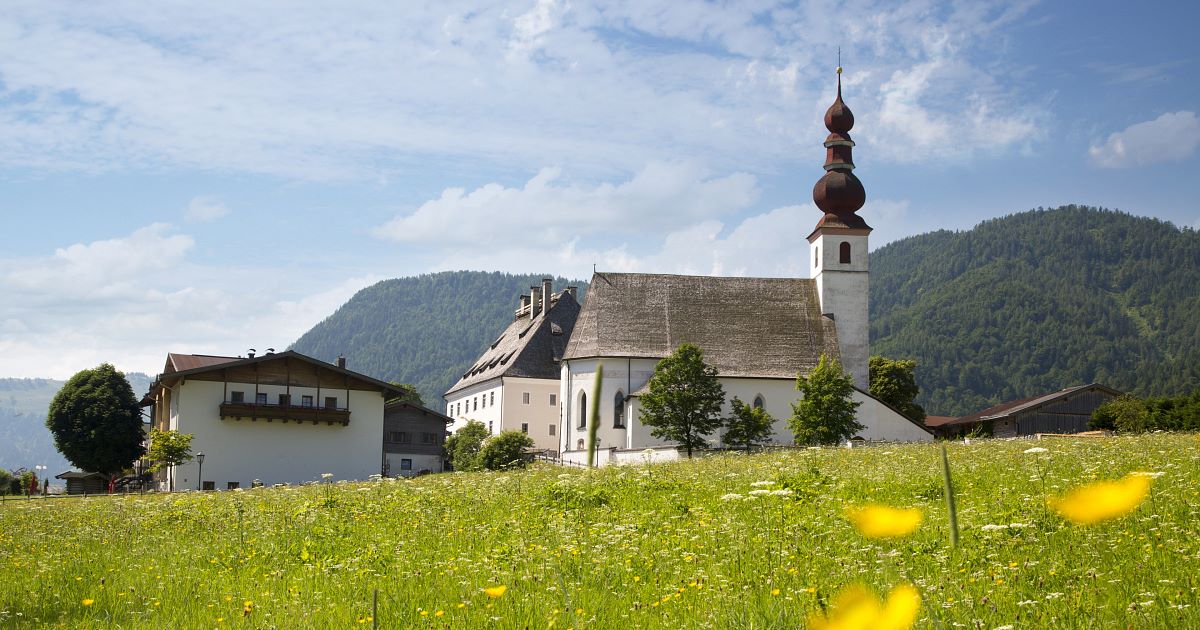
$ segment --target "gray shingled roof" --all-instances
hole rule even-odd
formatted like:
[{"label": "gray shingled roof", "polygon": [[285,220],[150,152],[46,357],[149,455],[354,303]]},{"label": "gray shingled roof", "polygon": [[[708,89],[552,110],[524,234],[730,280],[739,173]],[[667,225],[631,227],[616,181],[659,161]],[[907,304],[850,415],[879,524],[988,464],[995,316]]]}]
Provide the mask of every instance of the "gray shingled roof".
[{"label": "gray shingled roof", "polygon": [[555,379],[560,378],[560,363],[581,308],[570,292],[564,291],[552,295],[550,308],[532,320],[526,315],[518,316],[493,343],[484,351],[480,357],[444,395],[447,395],[478,383],[502,376]]},{"label": "gray shingled roof", "polygon": [[595,273],[564,358],[617,357],[663,358],[687,341],[703,349],[706,362],[716,367],[722,376],[791,378],[815,368],[822,353],[839,357],[834,321],[821,315],[815,281],[809,279],[720,277],[614,273]]}]

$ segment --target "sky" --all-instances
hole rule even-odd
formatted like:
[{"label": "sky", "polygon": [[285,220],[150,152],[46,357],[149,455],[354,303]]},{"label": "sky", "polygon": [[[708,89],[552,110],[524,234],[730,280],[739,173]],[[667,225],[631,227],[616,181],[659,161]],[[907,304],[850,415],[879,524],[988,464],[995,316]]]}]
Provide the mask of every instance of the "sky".
[{"label": "sky", "polygon": [[819,217],[810,190],[823,173],[823,113],[833,99],[840,46],[845,101],[855,114],[855,160],[869,200],[860,213],[874,228],[871,247],[935,229],[963,230],[991,217],[1070,203],[1104,206],[1200,229],[1200,43],[1200,3],[1112,2],[711,2],[640,0],[604,3],[527,0],[479,5],[473,2],[186,2],[8,3],[0,21],[0,377],[64,377],[106,361],[128,371],[159,372],[168,352],[227,354],[288,345],[361,289],[383,279],[447,270],[497,270],[588,279],[593,269],[636,272],[807,277],[807,235]]}]

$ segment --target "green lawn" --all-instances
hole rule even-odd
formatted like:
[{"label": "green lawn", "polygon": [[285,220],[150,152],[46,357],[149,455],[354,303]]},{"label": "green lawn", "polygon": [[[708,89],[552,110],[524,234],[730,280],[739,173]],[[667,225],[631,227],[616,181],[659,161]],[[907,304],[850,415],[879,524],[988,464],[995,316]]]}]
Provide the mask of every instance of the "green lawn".
[{"label": "green lawn", "polygon": [[[435,475],[413,480],[197,494],[9,501],[0,505],[0,626],[90,628],[306,628],[371,627],[372,595],[377,588],[379,628],[799,628],[809,613],[847,584],[863,582],[879,593],[908,581],[923,596],[917,627],[972,628],[1200,628],[1200,436],[1155,435],[1129,438],[960,443],[948,447],[959,497],[960,546],[949,548],[938,447],[926,445],[806,450],[587,471],[546,467],[520,472]],[[1045,511],[1043,496],[1136,470],[1158,472],[1149,499],[1129,516],[1084,529]],[[842,516],[844,507],[867,502],[922,508],[925,522],[910,538],[876,541],[862,538]],[[797,490],[793,496],[722,497],[783,486]],[[490,600],[483,588],[506,585],[504,595]],[[1048,454],[1025,454],[1034,445],[1049,448]]]}]

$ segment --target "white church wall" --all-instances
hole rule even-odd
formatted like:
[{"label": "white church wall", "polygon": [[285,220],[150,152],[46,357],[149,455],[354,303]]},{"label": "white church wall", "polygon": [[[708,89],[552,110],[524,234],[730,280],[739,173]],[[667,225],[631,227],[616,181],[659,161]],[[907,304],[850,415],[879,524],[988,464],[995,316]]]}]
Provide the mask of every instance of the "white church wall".
[{"label": "white church wall", "polygon": [[[842,366],[852,375],[858,388],[869,389],[869,310],[868,237],[864,235],[830,234],[822,233],[812,241],[810,249],[812,253],[811,273],[816,282],[822,313],[833,314],[837,332]],[[851,245],[851,263],[840,263],[840,246],[844,241]]]},{"label": "white church wall", "polygon": [[858,421],[867,426],[860,434],[869,441],[928,442],[934,441],[932,435],[883,403],[859,391],[855,391],[853,397],[856,402],[862,403],[858,409]]},{"label": "white church wall", "polygon": [[[627,400],[622,428],[614,425],[616,395],[619,391],[626,398],[645,384],[653,373],[658,359],[609,358],[605,359],[584,359],[569,361],[564,364],[560,381],[563,407],[560,446],[562,451],[579,450],[579,440],[587,441],[586,429],[580,426],[581,413],[591,414],[591,402],[597,365],[603,363],[604,373],[601,387],[597,439],[602,448],[613,446],[629,449],[631,424],[636,421],[636,410],[631,410]],[[580,404],[585,395],[588,400],[586,411]]]}]

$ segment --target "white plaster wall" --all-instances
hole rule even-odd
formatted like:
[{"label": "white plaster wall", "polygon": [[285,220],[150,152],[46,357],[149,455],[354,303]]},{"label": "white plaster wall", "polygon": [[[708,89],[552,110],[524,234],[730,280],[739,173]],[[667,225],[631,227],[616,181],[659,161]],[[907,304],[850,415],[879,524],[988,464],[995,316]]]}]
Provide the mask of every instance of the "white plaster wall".
[{"label": "white plaster wall", "polygon": [[[822,313],[832,314],[835,322],[843,368],[852,375],[857,386],[862,389],[869,389],[869,308],[868,237],[864,235],[843,235],[821,234],[811,243],[810,251],[820,256],[810,256],[810,270],[816,282]],[[841,242],[851,243],[851,264],[838,263]]]},{"label": "white plaster wall", "polygon": [[[203,468],[204,480],[215,481],[217,489],[225,489],[227,482],[235,481],[247,489],[255,478],[266,484],[318,481],[323,473],[332,473],[335,479],[363,479],[382,471],[383,394],[377,392],[350,390],[349,395],[349,426],[275,421],[220,419],[219,406],[225,397],[222,382],[188,381],[179,386],[175,399],[178,405],[178,430],[193,434],[192,451],[206,453]],[[198,463],[193,462],[177,467],[176,490],[198,487]],[[291,387],[294,400],[311,388]],[[346,392],[343,388],[337,394],[345,407]],[[250,393],[254,391],[254,384],[242,384]],[[259,391],[268,391],[268,386],[261,386]]]},{"label": "white plaster wall", "polygon": [[[501,378],[494,378],[471,386],[446,397],[446,414],[455,420],[449,428],[451,433],[466,425],[469,420],[477,420],[488,426],[491,422],[492,434],[497,433],[502,430],[501,426],[505,392]],[[461,410],[455,409],[461,402]],[[475,402],[479,403],[477,409]]]},{"label": "white plaster wall", "polygon": [[[520,431],[522,422],[528,424],[528,435],[534,440],[536,448],[544,450],[559,451],[558,431],[560,408],[560,385],[558,380],[509,377],[503,377],[504,403],[501,409],[502,415],[502,429]],[[525,394],[529,394],[529,404],[524,403]],[[554,405],[550,403],[551,394],[555,397]],[[550,432],[552,426],[555,433]]]},{"label": "white plaster wall", "polygon": [[[657,359],[638,359],[611,358],[603,360],[604,374],[600,395],[599,422],[597,437],[600,448],[616,447],[631,448],[630,431],[636,420],[636,410],[631,411],[628,401],[625,407],[624,428],[614,428],[615,397],[619,390],[626,396],[642,387],[653,373]],[[587,413],[590,414],[596,368],[602,361],[595,359],[582,359],[565,362],[562,373],[560,394],[564,407],[562,415],[560,448],[564,451],[577,449],[579,439],[584,439],[586,445],[587,431],[579,427],[580,398],[584,393],[589,398]]]},{"label": "white plaster wall", "polygon": [[[385,455],[388,465],[388,476],[393,477],[408,477],[415,476],[422,470],[428,470],[433,473],[443,472],[443,465],[442,458],[436,455],[422,454],[386,453]],[[412,459],[412,469],[407,471],[401,469],[401,459]]]},{"label": "white plaster wall", "polygon": [[860,435],[870,441],[927,442],[933,441],[933,436],[881,402],[859,391],[855,391],[852,399],[863,404],[858,408],[857,421],[866,426]]}]

